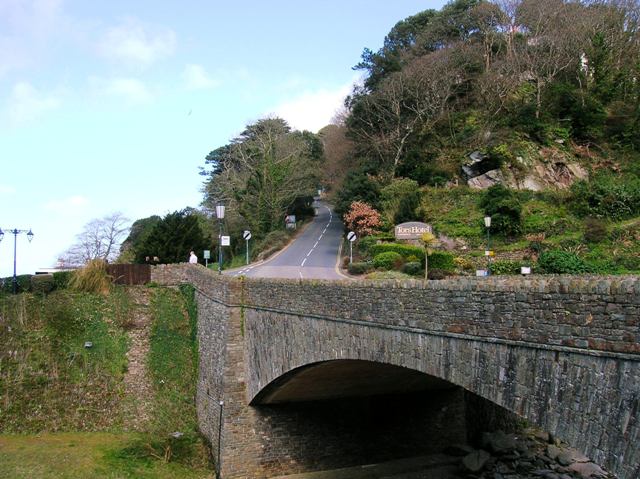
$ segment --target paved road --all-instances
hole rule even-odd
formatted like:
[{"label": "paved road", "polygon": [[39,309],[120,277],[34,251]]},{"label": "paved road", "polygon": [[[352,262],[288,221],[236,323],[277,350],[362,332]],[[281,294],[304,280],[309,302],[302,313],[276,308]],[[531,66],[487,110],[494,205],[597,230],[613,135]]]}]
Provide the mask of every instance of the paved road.
[{"label": "paved road", "polygon": [[327,205],[321,202],[316,202],[318,214],[312,223],[286,248],[272,258],[264,262],[252,264],[243,269],[230,271],[226,274],[237,276],[244,275],[248,277],[278,278],[319,279],[337,280],[346,278],[337,271],[338,253],[343,233],[343,226],[341,221],[330,209]]}]

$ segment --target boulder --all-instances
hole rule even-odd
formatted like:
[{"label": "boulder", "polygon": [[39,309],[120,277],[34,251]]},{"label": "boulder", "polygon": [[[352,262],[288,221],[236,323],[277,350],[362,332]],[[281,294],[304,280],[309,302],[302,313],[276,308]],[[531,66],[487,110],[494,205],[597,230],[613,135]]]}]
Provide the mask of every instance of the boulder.
[{"label": "boulder", "polygon": [[511,434],[506,434],[500,430],[492,433],[484,433],[482,439],[482,444],[493,452],[499,454],[503,454],[514,451],[517,446],[517,438]]},{"label": "boulder", "polygon": [[491,459],[491,455],[487,452],[483,450],[477,450],[467,455],[463,458],[462,462],[465,468],[471,472],[478,472],[482,470],[490,459]]},{"label": "boulder", "polygon": [[579,474],[584,479],[589,479],[602,478],[606,477],[606,474],[601,467],[593,463],[589,462],[585,463],[577,462],[570,465],[569,469]]}]

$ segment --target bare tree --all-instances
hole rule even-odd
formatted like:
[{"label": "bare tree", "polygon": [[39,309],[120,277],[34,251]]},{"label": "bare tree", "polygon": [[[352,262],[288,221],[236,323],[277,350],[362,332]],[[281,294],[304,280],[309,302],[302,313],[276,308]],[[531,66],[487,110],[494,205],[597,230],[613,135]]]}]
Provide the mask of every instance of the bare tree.
[{"label": "bare tree", "polygon": [[99,219],[94,219],[85,225],[82,232],[76,236],[76,242],[63,253],[60,259],[68,266],[81,266],[94,259],[102,259],[108,261],[114,260],[118,255],[120,243],[126,236],[129,230],[129,219],[125,217],[121,212],[115,212]]},{"label": "bare tree", "polygon": [[347,130],[345,126],[339,126],[334,124],[323,128],[319,133],[323,145],[325,161],[322,171],[322,180],[323,184],[331,187],[335,190],[339,189],[348,171],[354,165],[352,160],[354,149],[353,143],[347,136]]},{"label": "bare tree", "polygon": [[512,58],[518,63],[520,72],[531,79],[535,87],[536,97],[536,119],[540,116],[543,88],[558,77],[563,72],[572,68],[577,69],[579,65],[583,47],[588,40],[585,36],[585,30],[579,28],[581,23],[579,12],[581,5],[576,3],[566,3],[562,0],[523,0],[517,10],[517,19],[526,35],[516,46],[516,55]]},{"label": "bare tree", "polygon": [[393,74],[384,80],[379,89],[370,94],[361,96],[354,106],[350,128],[359,144],[366,145],[393,177],[410,138],[419,129],[426,131],[432,128],[445,112],[458,89],[465,81],[463,64],[458,61],[453,48],[437,51],[415,59],[401,71]]}]

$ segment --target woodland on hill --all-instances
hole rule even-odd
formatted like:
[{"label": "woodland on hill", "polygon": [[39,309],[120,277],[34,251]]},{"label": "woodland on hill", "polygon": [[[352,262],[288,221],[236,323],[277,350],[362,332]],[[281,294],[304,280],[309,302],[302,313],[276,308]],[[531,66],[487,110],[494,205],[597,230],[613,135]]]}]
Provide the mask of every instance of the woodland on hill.
[{"label": "woodland on hill", "polygon": [[[364,202],[380,214],[377,241],[390,241],[388,233],[397,222],[416,220],[430,222],[455,261],[446,260],[452,270],[473,269],[485,261],[477,257],[485,247],[483,216],[492,215],[496,254],[495,271],[518,272],[520,264],[535,264],[541,255],[554,259],[538,272],[632,272],[640,269],[636,244],[640,236],[640,162],[639,149],[640,87],[637,80],[640,66],[639,5],[634,1],[503,0],[499,1],[454,0],[438,11],[429,9],[400,21],[390,31],[379,51],[365,49],[355,69],[365,71],[364,82],[354,88],[335,124],[321,131],[326,154],[325,181],[331,186],[337,212],[348,213],[354,200]],[[364,245],[359,271],[373,266],[373,257]],[[394,262],[415,262],[416,251]]]},{"label": "woodland on hill", "polygon": [[334,169],[344,172],[345,160],[350,169],[359,165],[365,174],[414,179],[420,185],[441,185],[456,177],[469,152],[481,149],[493,162],[494,166],[526,169],[528,157],[544,146],[560,150],[564,156],[607,157],[611,153],[616,159],[630,155],[640,146],[638,134],[640,86],[636,80],[640,66],[639,7],[636,1],[501,0],[494,2],[471,0],[454,0],[440,11],[426,10],[397,23],[385,38],[383,47],[376,52],[365,49],[361,61],[355,68],[365,72],[364,84],[354,89],[347,101],[342,123],[328,134],[334,143],[341,132],[350,147],[343,147],[344,158],[334,158]]}]

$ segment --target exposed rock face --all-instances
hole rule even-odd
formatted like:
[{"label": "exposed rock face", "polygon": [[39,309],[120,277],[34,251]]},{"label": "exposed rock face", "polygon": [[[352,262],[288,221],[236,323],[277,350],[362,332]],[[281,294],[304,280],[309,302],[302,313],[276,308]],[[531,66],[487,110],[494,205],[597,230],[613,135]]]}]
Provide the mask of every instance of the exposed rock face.
[{"label": "exposed rock face", "polygon": [[521,156],[517,158],[519,164],[523,165],[522,169],[512,167],[506,168],[495,168],[495,163],[485,154],[475,151],[469,157],[469,163],[462,167],[462,173],[469,186],[476,189],[485,189],[499,183],[514,189],[524,189],[536,191],[548,188],[555,188],[564,189],[569,187],[574,181],[587,178],[588,174],[586,170],[578,164],[570,161],[566,158],[553,155],[546,161],[537,159],[528,164]]}]

